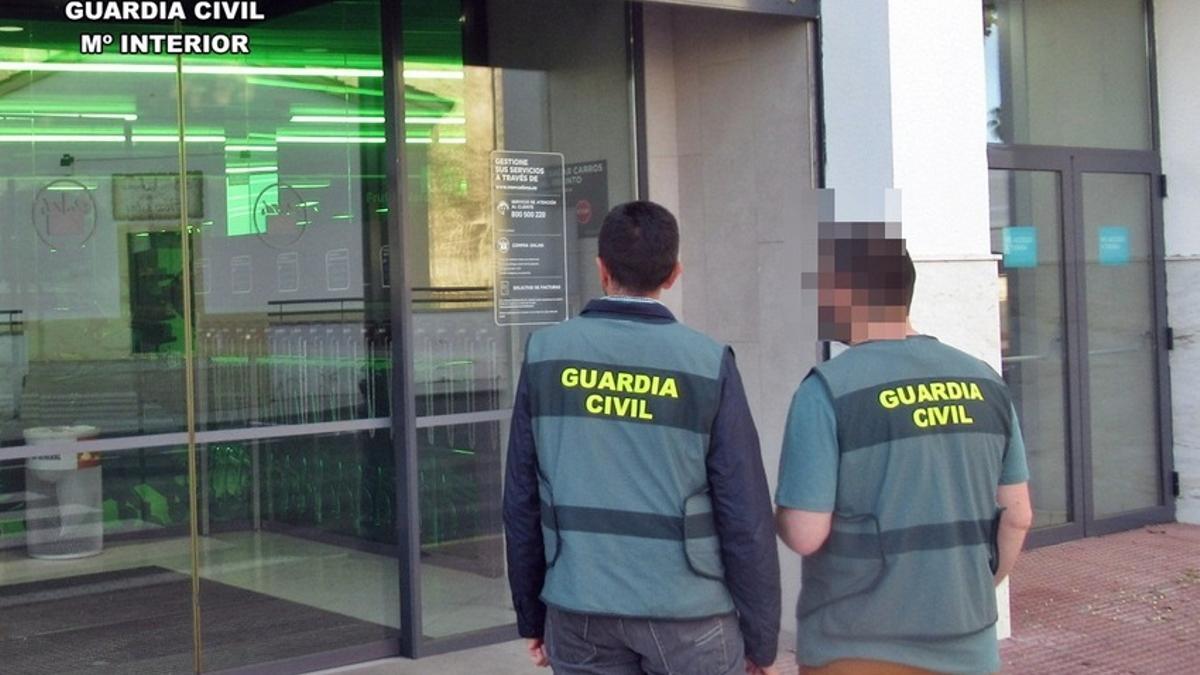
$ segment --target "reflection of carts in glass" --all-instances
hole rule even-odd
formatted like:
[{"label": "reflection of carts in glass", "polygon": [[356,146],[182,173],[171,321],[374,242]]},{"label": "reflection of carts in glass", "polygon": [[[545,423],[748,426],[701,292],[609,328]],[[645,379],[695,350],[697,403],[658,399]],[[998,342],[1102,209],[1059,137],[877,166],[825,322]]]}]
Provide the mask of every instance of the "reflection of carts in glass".
[{"label": "reflection of carts in glass", "polygon": [[322,539],[342,537],[385,545],[395,543],[394,461],[387,426],[391,339],[387,318],[372,322],[363,299],[274,301],[267,316],[227,323],[210,321],[197,332],[197,361],[205,366],[200,376],[204,420],[210,428],[261,429],[262,439],[202,446],[203,530],[249,520],[259,527]]},{"label": "reflection of carts in glass", "polygon": [[[256,318],[207,319],[196,335],[196,408],[200,438],[201,532],[261,528],[387,550],[396,542],[395,462],[390,427],[391,333],[388,321],[370,322],[363,301],[333,301],[331,305],[287,307]],[[494,575],[502,570],[500,503],[504,425],[511,388],[511,329],[496,327],[488,310],[457,302],[452,310],[415,313],[412,343],[417,424],[422,542],[430,561]],[[53,383],[62,381],[85,394],[109,399],[106,437],[129,435],[130,451],[105,454],[104,515],[111,536],[128,526],[176,534],[187,524],[186,454],[182,447],[141,450],[136,437],[149,431],[176,432],[182,424],[182,364],[178,356],[157,354],[114,363],[39,364],[39,385],[24,396],[49,425],[53,416],[96,408],[89,402],[64,407]],[[108,396],[114,388],[124,390],[126,398]],[[0,498],[0,513],[11,506]]]},{"label": "reflection of carts in glass", "polygon": [[25,359],[25,337],[23,315],[23,310],[0,310],[0,420],[12,419],[19,416],[20,389],[26,368]]},{"label": "reflection of carts in glass", "polygon": [[[498,396],[496,380],[485,375],[495,360],[463,358],[423,364],[426,377],[418,386],[420,400],[417,436],[418,448],[422,543],[424,551],[433,561],[494,576],[502,572],[501,524],[499,511],[502,465],[499,415],[508,415],[492,407]],[[466,331],[438,332],[460,342],[474,341]]]},{"label": "reflection of carts in glass", "polygon": [[507,421],[511,355],[509,329],[494,324],[490,306],[490,288],[462,289],[420,289],[425,310],[413,313],[414,391],[416,398],[422,553],[430,563],[497,577],[503,573],[502,524],[500,510],[502,480],[503,424]]}]

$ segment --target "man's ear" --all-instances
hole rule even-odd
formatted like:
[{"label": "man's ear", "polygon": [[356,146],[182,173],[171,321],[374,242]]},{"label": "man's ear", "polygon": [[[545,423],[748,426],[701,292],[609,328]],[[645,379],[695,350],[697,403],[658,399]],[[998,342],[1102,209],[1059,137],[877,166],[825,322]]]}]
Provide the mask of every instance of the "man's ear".
[{"label": "man's ear", "polygon": [[662,290],[666,290],[671,288],[675,284],[682,274],[683,270],[682,262],[677,261],[674,266],[671,273],[661,287]]},{"label": "man's ear", "polygon": [[612,279],[611,275],[604,262],[598,255],[595,260],[596,261],[597,271],[601,287],[604,292],[608,293]]}]

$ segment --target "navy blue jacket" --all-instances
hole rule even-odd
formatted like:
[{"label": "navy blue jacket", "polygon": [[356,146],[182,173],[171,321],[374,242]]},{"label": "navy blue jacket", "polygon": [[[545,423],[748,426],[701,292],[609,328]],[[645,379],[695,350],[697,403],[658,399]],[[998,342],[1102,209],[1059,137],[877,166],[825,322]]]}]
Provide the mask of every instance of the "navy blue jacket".
[{"label": "navy blue jacket", "polygon": [[[739,615],[747,657],[758,665],[769,665],[775,660],[780,620],[780,576],[772,508],[756,430],[731,348],[726,350],[720,373],[721,399],[711,432],[707,460],[708,478],[727,585]],[[537,450],[533,432],[528,380],[523,372],[518,384],[511,423],[504,496],[504,515],[509,575],[520,635],[531,639],[543,636],[546,608],[540,597],[546,573],[537,476]],[[578,321],[594,316],[653,322],[672,322],[676,319],[666,307],[657,303],[604,299],[590,301]]]}]

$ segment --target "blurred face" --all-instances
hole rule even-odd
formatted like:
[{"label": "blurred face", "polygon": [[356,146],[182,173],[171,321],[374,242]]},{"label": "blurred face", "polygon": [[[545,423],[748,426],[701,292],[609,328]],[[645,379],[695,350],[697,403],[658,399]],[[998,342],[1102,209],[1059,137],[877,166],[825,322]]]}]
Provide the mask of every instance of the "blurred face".
[{"label": "blurred face", "polygon": [[832,270],[832,262],[825,268],[823,256],[821,270],[819,274],[818,299],[818,338],[822,340],[848,342],[851,336],[852,314],[854,303],[854,291],[843,284],[839,287],[837,276]]},{"label": "blurred face", "polygon": [[[887,306],[885,297],[872,297],[883,294],[866,289],[855,289],[853,275],[844,269],[838,270],[833,255],[822,252],[819,262],[818,285],[818,339],[851,343],[871,339],[870,328],[872,324],[904,324],[907,320],[906,308]],[[856,264],[869,264],[869,260],[857,260]]]}]

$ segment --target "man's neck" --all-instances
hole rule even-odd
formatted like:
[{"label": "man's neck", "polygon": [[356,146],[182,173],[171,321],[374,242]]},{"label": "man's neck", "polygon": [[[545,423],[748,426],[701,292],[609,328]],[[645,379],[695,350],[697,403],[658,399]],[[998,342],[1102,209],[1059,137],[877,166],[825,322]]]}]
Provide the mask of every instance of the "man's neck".
[{"label": "man's neck", "polygon": [[611,289],[606,289],[606,297],[610,298],[621,299],[650,300],[659,301],[661,296],[661,289],[657,289],[652,292],[635,293],[626,291],[622,289],[615,288]]},{"label": "man's neck", "polygon": [[853,346],[868,341],[903,340],[910,336],[921,334],[913,328],[911,321],[907,320],[903,322],[869,322],[859,330],[852,330],[853,335],[849,344]]}]

